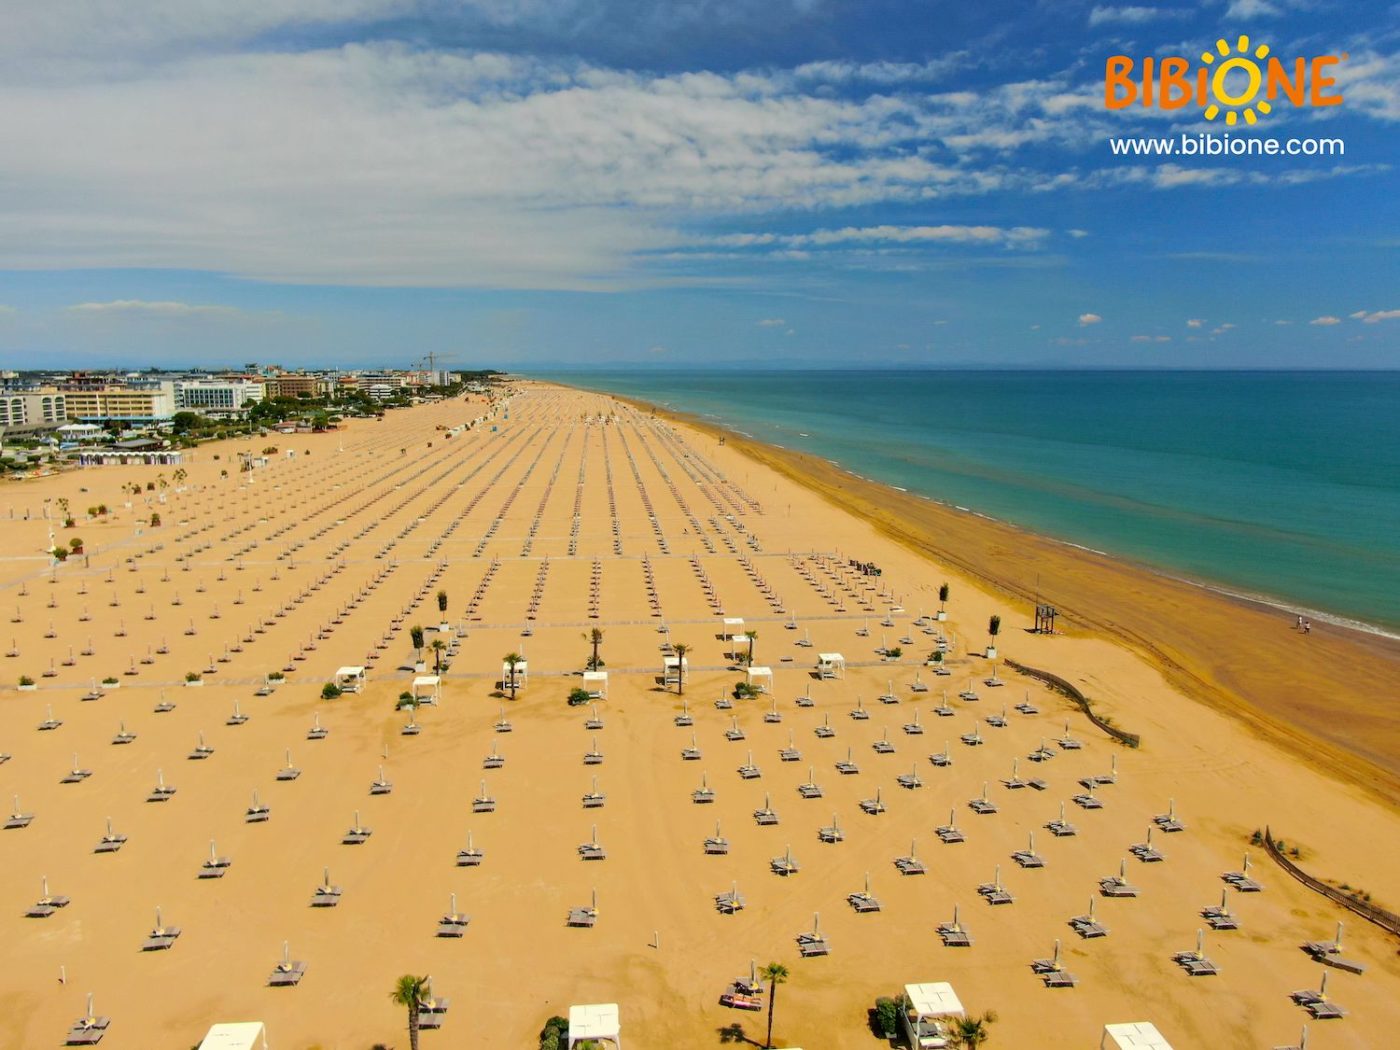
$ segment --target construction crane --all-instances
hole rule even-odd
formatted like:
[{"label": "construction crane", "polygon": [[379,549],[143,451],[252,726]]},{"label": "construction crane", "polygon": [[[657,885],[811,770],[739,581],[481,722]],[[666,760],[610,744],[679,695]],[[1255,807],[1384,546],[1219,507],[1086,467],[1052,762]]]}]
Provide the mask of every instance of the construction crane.
[{"label": "construction crane", "polygon": [[431,371],[435,371],[437,362],[449,362],[455,359],[455,355],[446,355],[429,352],[413,364],[415,368],[425,368]]}]

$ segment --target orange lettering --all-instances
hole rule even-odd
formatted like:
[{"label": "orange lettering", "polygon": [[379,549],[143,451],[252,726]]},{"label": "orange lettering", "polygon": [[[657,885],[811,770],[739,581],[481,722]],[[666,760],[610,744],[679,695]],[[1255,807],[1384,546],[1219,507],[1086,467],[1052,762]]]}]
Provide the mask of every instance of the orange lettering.
[{"label": "orange lettering", "polygon": [[1160,102],[1162,109],[1169,110],[1181,108],[1189,103],[1192,95],[1191,86],[1185,75],[1190,65],[1184,57],[1168,57],[1161,61],[1161,81]]},{"label": "orange lettering", "polygon": [[1266,75],[1266,95],[1271,100],[1277,99],[1280,89],[1294,106],[1303,105],[1306,78],[1305,73],[1305,61],[1302,57],[1295,60],[1294,80],[1290,81],[1282,62],[1277,58],[1271,58],[1267,66]]},{"label": "orange lettering", "polygon": [[1142,97],[1141,101],[1144,108],[1149,108],[1153,105],[1154,61],[1153,57],[1145,57],[1143,63]]},{"label": "orange lettering", "polygon": [[1335,78],[1328,76],[1324,76],[1322,71],[1324,67],[1335,65],[1338,61],[1337,56],[1319,56],[1312,59],[1310,103],[1315,106],[1329,106],[1341,104],[1344,97],[1340,94],[1323,94],[1324,89],[1335,86],[1336,82]]},{"label": "orange lettering", "polygon": [[1131,76],[1134,64],[1132,59],[1122,55],[1110,57],[1107,61],[1105,76],[1105,105],[1107,109],[1114,110],[1125,108],[1135,102],[1138,92]]}]

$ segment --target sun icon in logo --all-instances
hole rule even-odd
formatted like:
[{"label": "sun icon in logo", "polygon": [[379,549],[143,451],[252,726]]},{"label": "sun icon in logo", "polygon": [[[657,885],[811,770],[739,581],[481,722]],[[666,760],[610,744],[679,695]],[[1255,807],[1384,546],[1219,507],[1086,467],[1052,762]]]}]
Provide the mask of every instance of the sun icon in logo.
[{"label": "sun icon in logo", "polygon": [[[1214,102],[1206,108],[1204,114],[1207,120],[1215,120],[1224,108],[1226,124],[1234,126],[1242,112],[1246,124],[1252,125],[1257,121],[1256,113],[1266,116],[1272,108],[1269,102],[1262,99],[1252,106],[1251,104],[1260,91],[1264,80],[1262,68],[1254,59],[1264,60],[1270,52],[1268,45],[1258,45],[1250,58],[1250,41],[1248,36],[1240,34],[1232,51],[1229,42],[1223,38],[1218,39],[1216,46],[1222,61],[1216,66],[1216,55],[1208,51],[1202,54],[1202,63],[1215,68],[1210,81],[1210,89]],[[1227,78],[1236,69],[1247,75],[1244,90],[1234,93],[1227,90]]]}]

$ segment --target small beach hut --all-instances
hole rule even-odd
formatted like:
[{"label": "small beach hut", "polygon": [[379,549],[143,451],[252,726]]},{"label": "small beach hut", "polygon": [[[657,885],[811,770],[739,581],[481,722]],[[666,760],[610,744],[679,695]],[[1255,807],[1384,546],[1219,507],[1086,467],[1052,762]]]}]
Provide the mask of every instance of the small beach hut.
[{"label": "small beach hut", "polygon": [[440,676],[434,675],[423,675],[412,678],[412,693],[415,703],[437,706],[441,698],[442,693]]},{"label": "small beach hut", "polygon": [[1104,1026],[1100,1050],[1172,1050],[1171,1046],[1151,1022],[1132,1022],[1130,1023],[1111,1023]]},{"label": "small beach hut", "polygon": [[608,671],[584,671],[583,676],[583,687],[588,693],[590,698],[606,700],[608,695]]},{"label": "small beach hut", "polygon": [[220,1023],[212,1025],[196,1050],[267,1050],[266,1030],[263,1022],[238,1022],[236,1023]]},{"label": "small beach hut", "polygon": [[363,689],[366,679],[366,669],[362,666],[342,666],[336,671],[335,684],[344,692],[358,693]]},{"label": "small beach hut", "polygon": [[688,674],[688,657],[666,656],[663,659],[663,686],[678,685],[682,674]]},{"label": "small beach hut", "polygon": [[607,1041],[615,1047],[621,1048],[620,1033],[619,1008],[617,1004],[594,1004],[590,1005],[571,1005],[569,1009],[569,1049],[585,1041]]},{"label": "small beach hut", "polygon": [[943,1047],[947,1045],[947,1034],[942,1022],[944,1018],[966,1016],[963,1006],[951,985],[945,981],[905,985],[905,992],[909,1005],[904,1015],[905,1027],[910,1045],[915,1048],[926,1048]]},{"label": "small beach hut", "polygon": [[840,653],[829,652],[818,654],[817,670],[820,677],[826,679],[844,678],[845,664],[844,656]]}]

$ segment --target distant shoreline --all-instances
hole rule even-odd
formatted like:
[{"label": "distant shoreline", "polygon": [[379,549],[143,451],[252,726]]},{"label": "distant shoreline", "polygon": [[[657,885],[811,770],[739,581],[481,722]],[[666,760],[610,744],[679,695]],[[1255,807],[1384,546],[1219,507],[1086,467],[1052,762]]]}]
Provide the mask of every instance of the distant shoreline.
[{"label": "distant shoreline", "polygon": [[[1057,606],[1070,630],[1083,629],[1115,640],[1144,655],[1184,692],[1238,719],[1296,757],[1400,809],[1400,727],[1385,708],[1400,679],[1400,636],[1368,625],[1179,576],[1124,558],[1029,530],[1018,525],[865,478],[826,458],[762,442],[730,426],[604,389],[610,397],[716,438],[863,519],[898,542],[999,592],[1031,605],[1041,598]],[[1314,631],[1304,639],[1289,627],[1299,614],[1313,618]],[[566,386],[570,383],[544,378],[532,381]],[[1328,673],[1347,666],[1348,676]]]}]

